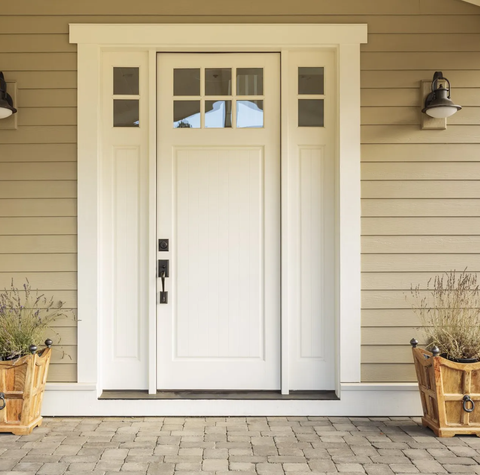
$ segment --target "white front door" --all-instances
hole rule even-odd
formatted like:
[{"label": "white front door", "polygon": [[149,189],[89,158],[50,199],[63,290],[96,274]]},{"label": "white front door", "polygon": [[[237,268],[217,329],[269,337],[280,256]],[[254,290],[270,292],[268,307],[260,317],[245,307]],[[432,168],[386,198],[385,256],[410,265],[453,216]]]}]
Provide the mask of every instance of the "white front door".
[{"label": "white front door", "polygon": [[[168,239],[168,251],[158,251],[158,259],[169,260],[169,276],[164,280],[168,303],[157,303],[158,389],[251,390],[274,390],[280,387],[280,54],[158,54],[158,166],[157,179],[158,239]],[[163,289],[160,277],[157,289]]]}]

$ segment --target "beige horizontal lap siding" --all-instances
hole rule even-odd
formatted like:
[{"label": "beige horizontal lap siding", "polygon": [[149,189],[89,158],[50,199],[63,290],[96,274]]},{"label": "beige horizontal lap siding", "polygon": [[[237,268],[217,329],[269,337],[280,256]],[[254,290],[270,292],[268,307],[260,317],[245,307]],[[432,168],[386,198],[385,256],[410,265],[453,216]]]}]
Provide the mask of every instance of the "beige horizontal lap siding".
[{"label": "beige horizontal lap siding", "polygon": [[[477,37],[480,32],[479,10],[476,17],[477,28],[469,29],[462,7],[458,4],[458,12],[450,17],[457,27],[439,37],[435,32],[425,31],[422,35],[406,26],[402,34],[371,34],[369,44],[362,47],[362,232],[362,380],[366,382],[399,382],[415,380],[409,341],[413,336],[423,343],[424,337],[418,327],[421,323],[411,309],[410,287],[419,284],[426,296],[427,281],[436,274],[454,269],[480,272],[480,42]],[[465,108],[448,120],[447,130],[433,131],[421,129],[419,84],[421,80],[431,80],[434,70],[442,70],[451,81],[453,100]]]},{"label": "beige horizontal lap siding", "polygon": [[8,81],[18,81],[18,130],[0,130],[0,288],[8,288],[13,278],[14,286],[22,286],[27,278],[32,287],[65,303],[64,307],[73,310],[70,318],[57,321],[47,334],[55,342],[49,381],[76,382],[77,344],[76,312],[77,293],[76,253],[77,249],[76,152],[76,54],[74,45],[69,45],[67,35],[9,35],[0,35],[0,70],[3,70]]},{"label": "beige horizontal lap siding", "polygon": [[[260,2],[227,2],[219,0],[165,2],[116,0],[71,2],[18,0],[4,4],[0,18],[0,69],[18,85],[18,131],[0,131],[0,285],[27,277],[33,285],[64,300],[73,308],[76,301],[76,46],[68,43],[68,24],[76,23],[368,23],[369,43],[362,46],[361,62],[363,239],[362,380],[367,381],[409,381],[414,378],[407,344],[419,322],[404,301],[411,283],[425,283],[436,271],[467,267],[480,271],[480,218],[478,210],[480,193],[480,8],[458,0],[340,0],[334,3],[329,0],[267,0]],[[464,110],[450,118],[447,131],[420,131],[419,81],[430,80],[435,70],[442,70],[452,83],[454,100],[464,106]],[[55,329],[68,357],[54,356],[50,377],[51,381],[74,381],[76,377],[76,335],[74,322],[60,322]]]}]

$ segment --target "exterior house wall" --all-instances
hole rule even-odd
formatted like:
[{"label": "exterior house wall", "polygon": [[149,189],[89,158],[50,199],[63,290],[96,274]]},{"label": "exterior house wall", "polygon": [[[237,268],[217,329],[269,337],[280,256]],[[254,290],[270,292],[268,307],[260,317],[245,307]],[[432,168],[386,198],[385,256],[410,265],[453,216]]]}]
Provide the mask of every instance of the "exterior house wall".
[{"label": "exterior house wall", "polygon": [[[39,3],[19,0],[3,7],[0,19],[0,67],[9,82],[18,82],[18,130],[0,130],[0,285],[8,286],[12,277],[20,284],[26,275],[33,285],[67,302],[67,307],[76,308],[76,46],[68,42],[68,23],[368,23],[369,43],[362,46],[361,63],[362,99],[362,271],[362,382],[412,381],[414,377],[408,341],[416,334],[418,323],[404,298],[411,283],[426,282],[432,273],[453,269],[478,270],[480,242],[479,198],[480,162],[480,9],[458,0],[382,1],[341,0],[333,3],[326,0],[274,1],[232,3],[209,0],[202,2],[181,1],[169,4],[161,2],[87,1],[62,5],[52,0]],[[465,109],[449,119],[447,131],[420,130],[420,80],[431,80],[434,70],[442,70],[453,84],[452,98]],[[76,323],[67,321],[55,328],[72,360],[57,355],[50,372],[50,381],[76,381]]]}]

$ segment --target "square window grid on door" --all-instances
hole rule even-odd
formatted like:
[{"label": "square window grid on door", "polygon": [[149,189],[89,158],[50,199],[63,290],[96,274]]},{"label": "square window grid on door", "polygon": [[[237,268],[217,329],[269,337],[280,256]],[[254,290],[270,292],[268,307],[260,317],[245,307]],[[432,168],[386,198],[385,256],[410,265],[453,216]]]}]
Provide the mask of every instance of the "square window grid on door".
[{"label": "square window grid on door", "polygon": [[139,67],[113,67],[113,127],[139,127],[140,123],[139,116],[140,112],[139,107]]},{"label": "square window grid on door", "polygon": [[264,128],[264,73],[263,68],[203,68],[176,68],[173,72],[173,94],[175,98],[173,102],[173,128]]},{"label": "square window grid on door", "polygon": [[324,101],[325,95],[324,80],[325,76],[323,67],[298,67],[298,127],[324,127]]}]

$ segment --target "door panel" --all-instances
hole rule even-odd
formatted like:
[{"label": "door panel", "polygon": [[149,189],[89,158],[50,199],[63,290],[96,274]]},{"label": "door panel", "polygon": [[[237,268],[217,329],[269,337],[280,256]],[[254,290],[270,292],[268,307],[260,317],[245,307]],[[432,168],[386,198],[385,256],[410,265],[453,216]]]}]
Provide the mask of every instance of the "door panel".
[{"label": "door panel", "polygon": [[[176,150],[175,196],[176,220],[176,287],[178,296],[186,296],[177,300],[175,340],[175,358],[213,358],[225,360],[232,358],[264,358],[263,269],[263,154],[261,149],[232,147]],[[205,308],[205,312],[199,313],[198,308]]]},{"label": "door panel", "polygon": [[169,252],[158,252],[159,259],[170,259],[170,277],[165,280],[169,303],[158,305],[158,389],[280,389],[280,119],[279,54],[159,54],[158,63],[158,237],[170,239]]}]

